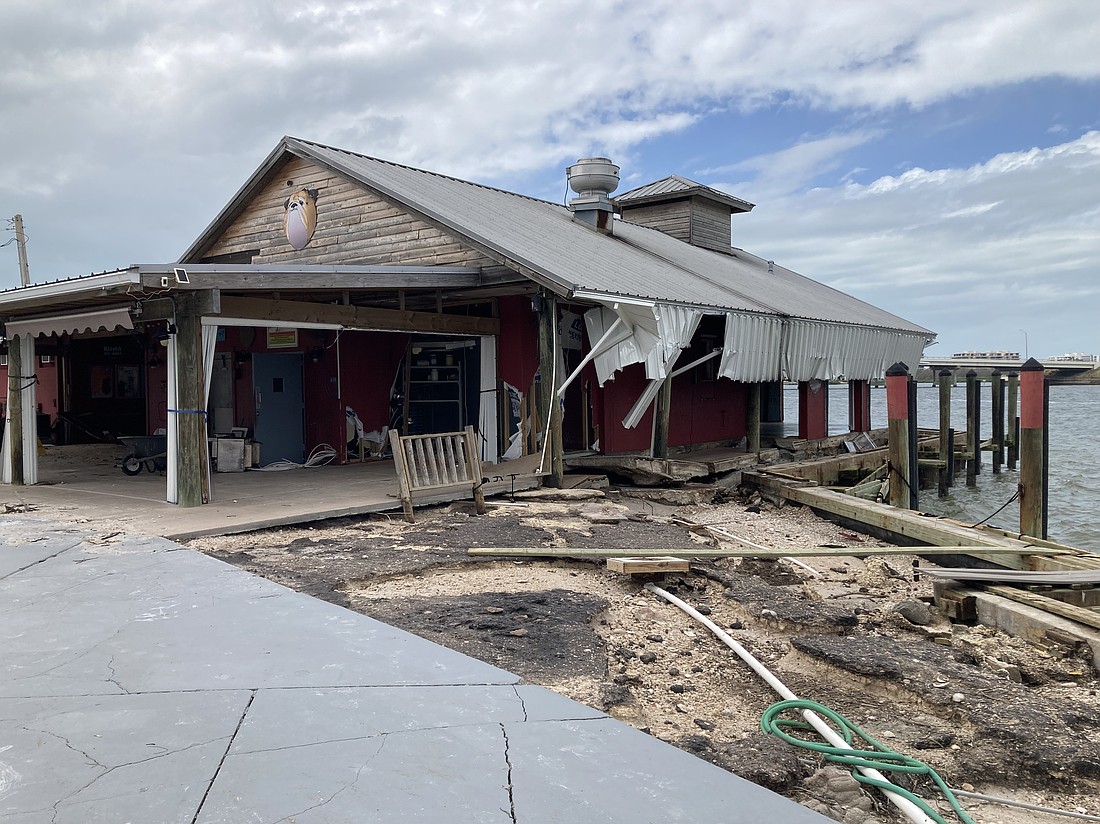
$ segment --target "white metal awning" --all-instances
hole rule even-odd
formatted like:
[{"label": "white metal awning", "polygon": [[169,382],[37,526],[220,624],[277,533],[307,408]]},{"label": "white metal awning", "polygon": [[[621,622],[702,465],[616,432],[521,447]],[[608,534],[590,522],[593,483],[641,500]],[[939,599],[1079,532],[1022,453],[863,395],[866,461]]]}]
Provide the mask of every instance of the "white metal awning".
[{"label": "white metal awning", "polygon": [[8,322],[5,326],[5,333],[8,338],[18,335],[30,335],[34,337],[41,335],[57,335],[83,332],[112,331],[120,327],[127,330],[134,329],[128,306],[119,306],[103,310]]}]

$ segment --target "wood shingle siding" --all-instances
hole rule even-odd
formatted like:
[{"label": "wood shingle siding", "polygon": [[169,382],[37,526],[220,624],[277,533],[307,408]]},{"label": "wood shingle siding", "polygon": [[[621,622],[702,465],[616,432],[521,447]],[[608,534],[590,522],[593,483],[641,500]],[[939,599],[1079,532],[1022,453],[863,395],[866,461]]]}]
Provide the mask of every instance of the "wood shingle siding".
[{"label": "wood shingle siding", "polygon": [[[499,265],[444,231],[432,226],[356,184],[303,159],[293,158],[278,170],[248,206],[203,254],[203,258],[259,250],[252,263],[336,264],[341,263],[480,266],[487,270],[500,269]],[[284,233],[284,202],[291,193],[300,189],[317,189],[317,226],[311,242],[303,250],[293,250]]]}]

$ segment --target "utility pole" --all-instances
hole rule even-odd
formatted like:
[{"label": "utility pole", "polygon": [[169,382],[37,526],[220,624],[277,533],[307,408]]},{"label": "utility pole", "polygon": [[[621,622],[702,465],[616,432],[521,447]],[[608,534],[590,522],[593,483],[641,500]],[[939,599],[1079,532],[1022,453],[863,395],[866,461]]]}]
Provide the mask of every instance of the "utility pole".
[{"label": "utility pole", "polygon": [[13,219],[20,271],[21,285],[25,287],[30,285],[30,280],[29,269],[26,251],[26,239],[24,229],[22,214],[16,214]]}]

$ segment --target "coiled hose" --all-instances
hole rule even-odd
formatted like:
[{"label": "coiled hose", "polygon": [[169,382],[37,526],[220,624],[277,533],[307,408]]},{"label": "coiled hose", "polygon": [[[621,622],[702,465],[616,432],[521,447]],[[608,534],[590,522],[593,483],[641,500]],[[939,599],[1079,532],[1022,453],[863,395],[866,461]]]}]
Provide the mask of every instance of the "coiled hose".
[{"label": "coiled hose", "polygon": [[[935,783],[952,808],[959,820],[967,824],[974,824],[973,820],[967,815],[946,783],[935,770],[923,762],[892,750],[874,739],[831,708],[812,700],[796,699],[777,702],[767,708],[761,718],[761,727],[765,732],[776,736],[792,745],[821,754],[826,761],[850,768],[852,777],[864,784],[901,795],[917,805],[930,818],[938,824],[950,824],[922,798],[891,782],[875,778],[862,773],[859,768],[870,768],[880,771],[927,777]],[[793,735],[789,730],[812,730],[811,725],[801,720],[780,718],[786,711],[808,711],[828,719],[850,748],[843,748]],[[858,741],[870,745],[870,749],[854,746]]]}]

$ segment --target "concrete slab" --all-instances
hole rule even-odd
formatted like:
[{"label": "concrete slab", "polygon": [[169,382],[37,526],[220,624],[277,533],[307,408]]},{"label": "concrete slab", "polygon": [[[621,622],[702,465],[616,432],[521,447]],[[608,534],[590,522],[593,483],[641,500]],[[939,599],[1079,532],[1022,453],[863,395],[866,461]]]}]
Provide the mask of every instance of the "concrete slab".
[{"label": "concrete slab", "polygon": [[8,574],[0,579],[0,743],[0,818],[7,822],[204,822],[489,822],[701,820],[823,822],[820,816],[554,693],[518,682],[518,677],[339,607],[313,599],[161,539],[69,532],[48,521],[25,519],[0,526]]},{"label": "concrete slab", "polygon": [[13,699],[0,699],[0,762],[0,773],[7,773],[6,787],[0,788],[0,820],[65,823],[143,821],[190,823],[251,695],[246,691],[213,692]]},{"label": "concrete slab", "polygon": [[555,822],[722,822],[726,824],[756,824],[760,822],[782,822],[786,824],[812,824],[829,820],[810,810],[781,798],[749,782],[612,719],[505,724],[516,822],[535,824]]}]

